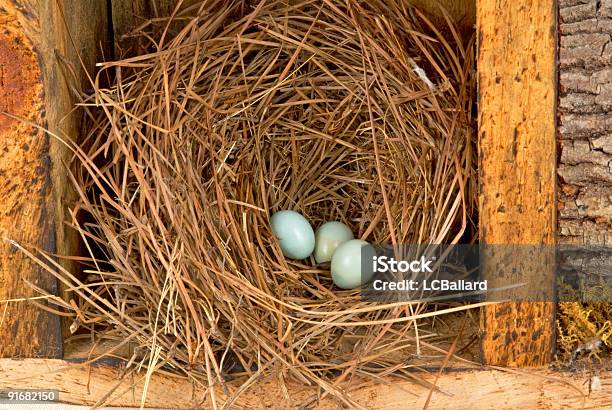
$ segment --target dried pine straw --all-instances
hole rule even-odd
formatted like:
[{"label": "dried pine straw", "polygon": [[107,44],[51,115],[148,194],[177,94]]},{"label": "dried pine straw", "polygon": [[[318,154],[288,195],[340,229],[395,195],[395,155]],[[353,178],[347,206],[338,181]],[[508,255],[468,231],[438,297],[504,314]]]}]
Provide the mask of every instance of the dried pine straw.
[{"label": "dried pine straw", "polygon": [[[87,280],[81,280],[56,267],[57,274],[76,296],[71,306],[76,318],[72,330],[136,347],[128,366],[144,365],[152,371],[161,367],[182,374],[204,386],[224,387],[230,373],[246,389],[262,374],[276,374],[314,386],[348,404],[353,403],[343,390],[354,375],[374,377],[403,371],[415,365],[411,361],[427,348],[427,318],[469,308],[460,304],[428,305],[417,302],[382,305],[361,300],[358,291],[342,291],[333,286],[328,269],[309,260],[297,261],[284,258],[270,230],[269,217],[275,210],[292,209],[303,213],[316,227],[325,221],[339,220],[349,225],[359,238],[375,243],[457,243],[469,226],[474,190],[475,158],[472,123],[472,43],[462,43],[451,23],[441,31],[403,0],[381,1],[333,0],[315,1],[271,0],[253,4],[235,0],[208,0],[173,16],[185,27],[175,32],[169,22],[164,31],[149,37],[150,53],[103,64],[99,78],[114,78],[108,89],[96,84],[95,93],[84,102],[92,125],[85,142],[75,149],[73,181],[81,196],[72,221],[89,250]],[[213,404],[217,398],[214,388],[208,390]]]}]

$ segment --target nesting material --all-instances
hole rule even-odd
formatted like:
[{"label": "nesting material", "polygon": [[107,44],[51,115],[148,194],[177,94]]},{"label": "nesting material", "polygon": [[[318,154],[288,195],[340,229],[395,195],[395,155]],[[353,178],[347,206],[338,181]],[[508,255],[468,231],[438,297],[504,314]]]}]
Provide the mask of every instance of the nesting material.
[{"label": "nesting material", "polygon": [[593,366],[593,364],[602,365],[607,359],[612,351],[612,311],[607,303],[594,303],[562,302],[558,304],[557,323],[557,359],[556,363],[557,367],[574,369]]},{"label": "nesting material", "polygon": [[[427,18],[401,0],[363,2],[354,0],[241,2],[211,0],[177,13],[161,33],[151,33],[149,53],[104,64],[99,79],[112,79],[110,88],[99,85],[85,103],[92,121],[87,140],[75,151],[74,180],[81,200],[73,215],[87,216],[75,225],[91,253],[87,282],[59,273],[75,294],[79,332],[90,331],[98,338],[135,346],[131,367],[137,363],[181,373],[204,385],[222,386],[231,375],[246,387],[261,374],[277,373],[305,384],[315,385],[348,402],[341,386],[355,375],[380,375],[410,367],[414,356],[427,350],[425,318],[468,307],[448,304],[431,307],[417,302],[382,305],[361,300],[358,290],[342,290],[333,285],[328,267],[317,265],[313,258],[297,261],[284,257],[270,227],[270,215],[285,208],[302,213],[315,228],[330,220],[347,224],[357,238],[373,243],[454,243],[460,239],[471,222],[475,158],[472,123],[472,44],[461,40],[452,26],[433,28]],[[173,33],[178,22],[185,28]]]}]

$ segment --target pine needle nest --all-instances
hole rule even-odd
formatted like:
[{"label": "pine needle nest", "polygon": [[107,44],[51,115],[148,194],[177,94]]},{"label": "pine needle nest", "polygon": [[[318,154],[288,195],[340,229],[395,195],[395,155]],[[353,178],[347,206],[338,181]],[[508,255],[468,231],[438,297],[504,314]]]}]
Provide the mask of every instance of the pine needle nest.
[{"label": "pine needle nest", "polygon": [[[358,290],[344,291],[333,286],[328,268],[309,260],[296,261],[284,257],[270,228],[270,214],[283,209],[298,210],[316,227],[326,221],[339,220],[351,227],[356,237],[375,243],[456,243],[470,224],[475,158],[472,123],[473,68],[472,43],[463,43],[452,24],[437,29],[425,16],[401,0],[364,2],[353,0],[243,2],[209,0],[175,13],[163,30],[144,36],[150,52],[101,65],[94,93],[84,101],[91,127],[85,141],[76,149],[72,175],[80,197],[73,221],[90,254],[86,278],[58,274],[76,296],[74,331],[91,333],[97,338],[135,347],[130,362],[181,373],[206,386],[224,386],[231,374],[245,387],[262,374],[277,372],[305,384],[317,386],[349,403],[340,386],[353,375],[380,375],[410,367],[412,358],[423,350],[424,318],[470,307],[449,304],[432,307],[417,301],[383,305],[361,300]],[[109,87],[101,86],[104,79],[111,79]]]}]

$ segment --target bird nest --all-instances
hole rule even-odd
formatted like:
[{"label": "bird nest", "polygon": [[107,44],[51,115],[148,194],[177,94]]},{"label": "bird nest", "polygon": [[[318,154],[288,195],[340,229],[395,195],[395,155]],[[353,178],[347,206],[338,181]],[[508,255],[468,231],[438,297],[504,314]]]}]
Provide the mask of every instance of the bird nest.
[{"label": "bird nest", "polygon": [[313,258],[297,261],[284,257],[270,227],[270,214],[286,208],[300,212],[316,227],[327,221],[342,221],[361,239],[374,243],[457,243],[468,230],[474,195],[473,66],[472,43],[463,41],[451,24],[436,28],[424,15],[401,0],[384,1],[328,0],[323,2],[270,0],[257,3],[211,0],[176,12],[161,30],[141,30],[148,51],[117,61],[102,63],[94,93],[83,101],[91,125],[84,142],[74,147],[73,181],[80,195],[73,222],[88,251],[86,279],[53,269],[74,296],[72,331],[134,347],[131,362],[178,372],[205,386],[223,386],[232,374],[246,386],[259,375],[279,371],[285,376],[322,389],[345,400],[340,385],[351,374],[378,375],[411,367],[411,358],[423,352],[424,318],[469,308],[458,304],[428,305],[417,301],[382,304],[361,299],[359,290],[341,290],[333,285],[328,266],[316,264]]}]

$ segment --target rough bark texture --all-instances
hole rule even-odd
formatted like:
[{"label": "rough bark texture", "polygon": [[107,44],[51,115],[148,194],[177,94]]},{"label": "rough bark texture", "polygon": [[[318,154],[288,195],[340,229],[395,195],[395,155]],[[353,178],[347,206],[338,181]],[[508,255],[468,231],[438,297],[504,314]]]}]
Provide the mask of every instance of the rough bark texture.
[{"label": "rough bark texture", "polygon": [[[479,116],[479,165],[480,179],[479,211],[480,241],[487,244],[553,244],[556,229],[555,186],[556,26],[556,2],[552,0],[539,1],[477,0]],[[495,248],[496,252],[482,255],[483,272],[492,288],[505,284],[529,283],[528,292],[538,291],[537,302],[502,303],[484,307],[481,317],[483,361],[488,364],[520,367],[545,365],[551,359],[553,342],[554,305],[551,301],[554,287],[553,255],[529,259],[517,258],[504,253],[508,246]],[[517,300],[533,300],[523,293]]]},{"label": "rough bark texture", "polygon": [[612,0],[561,0],[559,5],[560,23],[560,40],[559,61],[560,65],[559,86],[560,97],[558,110],[560,155],[558,171],[559,179],[559,239],[560,243],[583,244],[610,244],[612,240],[612,58]]}]

